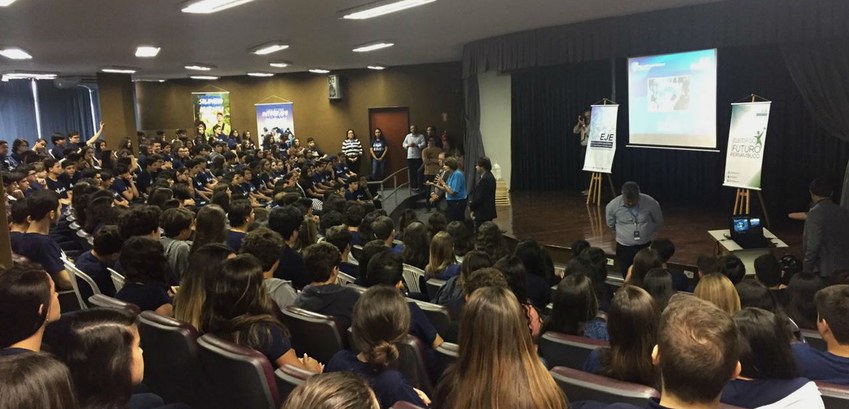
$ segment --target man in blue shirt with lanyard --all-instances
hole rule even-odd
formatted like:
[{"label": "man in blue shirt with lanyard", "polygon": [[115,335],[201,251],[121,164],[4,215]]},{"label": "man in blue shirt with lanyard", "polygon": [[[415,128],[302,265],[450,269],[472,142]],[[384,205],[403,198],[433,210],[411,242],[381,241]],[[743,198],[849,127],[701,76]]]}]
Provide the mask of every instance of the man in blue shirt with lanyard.
[{"label": "man in blue shirt with lanyard", "polygon": [[656,237],[658,231],[663,224],[663,216],[659,203],[651,196],[641,193],[639,186],[636,182],[630,181],[623,184],[621,191],[621,195],[613,199],[606,207],[606,217],[607,225],[616,231],[616,259],[621,273],[624,278],[638,251],[649,246]]}]

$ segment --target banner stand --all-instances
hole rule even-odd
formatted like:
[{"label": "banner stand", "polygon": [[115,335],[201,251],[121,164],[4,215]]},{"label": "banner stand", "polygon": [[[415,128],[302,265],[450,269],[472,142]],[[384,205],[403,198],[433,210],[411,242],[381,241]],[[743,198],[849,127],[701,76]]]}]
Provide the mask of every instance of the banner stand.
[{"label": "banner stand", "polygon": [[[601,204],[602,178],[602,172],[591,172],[590,182],[587,191],[586,206],[593,204],[600,208]],[[612,193],[615,198],[616,195],[616,190],[612,180],[611,173],[607,173],[607,179]],[[604,105],[615,105],[615,102],[606,98],[601,100],[592,105],[596,105],[600,102]]]},{"label": "banner stand", "polygon": [[[737,188],[734,206],[732,215],[746,215],[750,214],[751,190],[744,188]],[[757,190],[757,196],[765,222],[766,227],[770,228],[770,222],[765,203],[761,190]],[[767,101],[766,99],[755,94],[750,95],[736,102],[741,102],[745,101],[750,102],[755,102],[759,99],[762,101]]]}]

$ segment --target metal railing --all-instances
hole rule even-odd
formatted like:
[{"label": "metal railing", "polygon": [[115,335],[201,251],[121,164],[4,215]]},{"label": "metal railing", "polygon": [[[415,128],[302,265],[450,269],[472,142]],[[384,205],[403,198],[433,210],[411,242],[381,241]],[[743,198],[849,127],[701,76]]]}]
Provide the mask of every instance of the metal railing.
[{"label": "metal railing", "polygon": [[383,194],[386,188],[385,186],[390,179],[392,180],[392,189],[389,193],[382,197],[383,200],[387,200],[398,192],[398,190],[404,187],[409,185],[409,180],[405,181],[399,185],[397,179],[399,174],[403,172],[407,172],[408,167],[403,167],[405,168],[400,169],[389,175],[382,180],[378,181],[369,181],[368,184],[371,185],[379,185],[379,191]]}]

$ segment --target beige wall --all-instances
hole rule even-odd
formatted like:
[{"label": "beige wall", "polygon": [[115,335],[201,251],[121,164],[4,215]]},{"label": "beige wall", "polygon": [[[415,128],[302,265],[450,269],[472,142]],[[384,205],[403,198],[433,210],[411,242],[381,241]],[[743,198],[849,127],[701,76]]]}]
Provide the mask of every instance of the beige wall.
[{"label": "beige wall", "polygon": [[[229,77],[215,81],[171,80],[164,83],[136,82],[136,92],[141,128],[148,131],[163,129],[173,135],[173,129],[186,128],[192,136],[192,91],[230,91],[232,125],[240,131],[249,130],[256,136],[256,117],[254,104],[262,102],[279,102],[279,99],[267,99],[273,95],[293,102],[295,133],[304,143],[307,137],[315,137],[320,148],[328,152],[337,152],[348,128],[354,129],[362,142],[368,143],[368,109],[382,107],[409,107],[411,120],[423,131],[427,123],[449,132],[456,141],[463,140],[463,100],[460,62],[386,68],[382,71],[362,70],[344,70],[333,73],[342,76],[343,100],[332,101],[327,98],[327,76],[309,73],[281,74],[271,78]],[[447,120],[443,122],[443,113],[447,114]]]},{"label": "beige wall", "polygon": [[493,165],[498,164],[501,168],[501,177],[510,189],[512,162],[511,135],[512,112],[511,97],[511,74],[499,74],[495,72],[487,72],[478,75],[481,119],[481,133],[486,154],[491,160]]}]

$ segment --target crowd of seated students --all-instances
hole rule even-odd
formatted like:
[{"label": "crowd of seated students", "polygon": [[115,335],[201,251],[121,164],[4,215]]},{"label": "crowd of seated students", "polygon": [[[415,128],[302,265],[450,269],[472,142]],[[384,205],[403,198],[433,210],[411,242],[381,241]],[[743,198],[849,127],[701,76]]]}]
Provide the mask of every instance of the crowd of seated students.
[{"label": "crowd of seated students", "polygon": [[[35,190],[12,202],[12,249],[36,264],[19,263],[0,273],[0,351],[0,368],[24,368],[69,405],[47,407],[159,407],[166,403],[139,387],[143,377],[135,316],[96,308],[60,316],[57,290],[70,289],[69,262],[93,278],[100,292],[190,324],[198,330],[259,351],[275,367],[290,365],[318,374],[293,393],[284,407],[320,407],[335,396],[337,408],[361,398],[359,405],[387,408],[399,400],[437,408],[566,408],[570,403],[548,372],[535,347],[541,335],[549,331],[608,341],[607,345],[590,354],[583,370],[660,389],[662,398],[653,407],[693,407],[721,402],[752,408],[781,402],[782,407],[815,408],[822,405],[814,380],[849,385],[849,286],[827,284],[812,274],[780,272],[782,265],[770,255],[755,262],[755,279],[747,278],[744,264],[733,256],[700,258],[696,274],[691,278],[668,264],[675,246],[662,238],[636,255],[623,287],[616,290],[607,284],[607,256],[585,242],[574,246],[575,257],[559,272],[543,245],[528,239],[510,250],[497,224],[485,221],[472,236],[470,226],[433,215],[423,222],[409,213],[397,224],[373,203],[334,189],[348,172],[336,173],[331,162],[302,162],[309,189],[299,189],[298,158],[281,160],[228,151],[226,146],[191,148],[201,157],[191,158],[182,144],[170,162],[154,141],[138,169],[131,159],[78,181],[71,187]],[[352,349],[338,352],[329,362],[319,362],[293,347],[291,334],[280,318],[282,308],[295,307],[334,318],[344,330],[351,329]],[[391,364],[400,357],[395,343],[408,335],[420,339],[435,391],[432,397],[417,389]],[[444,282],[436,293],[407,291],[403,265],[421,268],[426,276]],[[414,299],[445,306],[454,322],[441,334]],[[436,351],[447,341],[459,344],[458,362],[443,372]],[[77,170],[47,161],[49,185],[74,178]],[[798,328],[818,330],[828,348],[821,352],[802,342]],[[222,158],[221,175],[206,172],[207,157]],[[83,247],[70,261],[61,254],[70,241]],[[124,276],[123,288],[114,288],[110,268]],[[40,354],[43,345],[55,358],[20,358]],[[30,385],[16,381],[15,393],[25,394]],[[317,176],[316,166],[331,174],[327,180]],[[694,296],[672,295],[689,289]],[[337,396],[342,390],[359,396]],[[95,290],[83,285],[86,297]]]}]

